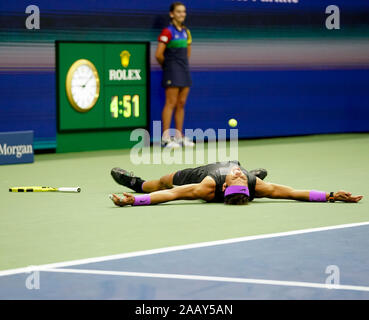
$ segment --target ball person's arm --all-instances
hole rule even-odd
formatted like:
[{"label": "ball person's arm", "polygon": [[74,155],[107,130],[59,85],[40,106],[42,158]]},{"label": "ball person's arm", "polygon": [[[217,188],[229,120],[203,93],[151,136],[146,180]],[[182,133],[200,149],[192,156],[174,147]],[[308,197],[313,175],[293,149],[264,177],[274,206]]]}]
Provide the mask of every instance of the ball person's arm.
[{"label": "ball person's arm", "polygon": [[[170,201],[179,200],[197,200],[195,199],[211,200],[214,195],[214,190],[213,183],[205,178],[201,183],[195,184],[191,184],[179,186],[169,189],[162,190],[149,193],[150,197],[150,204],[155,204],[162,203]],[[135,199],[134,195],[127,193],[123,193],[124,197],[120,198],[120,197],[114,194],[112,200],[117,206],[121,206],[132,205]]]},{"label": "ball person's arm", "polygon": [[[302,201],[309,201],[310,190],[297,190],[287,186],[272,183],[268,183],[258,178],[257,179],[255,190],[256,196],[259,198],[264,197],[276,199],[288,199]],[[359,202],[363,197],[362,195],[358,196],[354,196],[349,192],[342,190],[334,193],[334,197],[336,201],[353,202]],[[329,192],[326,192],[326,199],[328,200],[329,196]]]},{"label": "ball person's arm", "polygon": [[192,36],[190,30],[186,28],[187,36],[187,52],[188,60],[190,59],[192,50]]},{"label": "ball person's arm", "polygon": [[191,56],[192,46],[190,45],[188,45],[187,50],[187,54],[189,60]]},{"label": "ball person's arm", "polygon": [[166,44],[162,42],[159,42],[157,47],[155,56],[158,63],[162,66],[163,66],[164,60],[164,52],[166,48]]}]

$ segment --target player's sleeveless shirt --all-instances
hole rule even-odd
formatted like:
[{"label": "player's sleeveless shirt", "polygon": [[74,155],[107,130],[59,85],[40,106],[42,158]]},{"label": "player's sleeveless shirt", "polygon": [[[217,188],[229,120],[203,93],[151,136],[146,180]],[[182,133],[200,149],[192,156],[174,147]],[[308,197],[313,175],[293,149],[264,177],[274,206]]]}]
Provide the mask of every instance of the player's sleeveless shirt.
[{"label": "player's sleeveless shirt", "polygon": [[173,185],[181,185],[195,183],[200,183],[206,176],[210,176],[216,183],[215,197],[208,202],[224,202],[224,193],[222,190],[225,179],[227,175],[230,171],[233,166],[239,166],[241,170],[246,176],[248,180],[248,186],[250,194],[249,202],[253,200],[255,196],[256,177],[248,172],[247,170],[242,167],[239,161],[235,160],[232,161],[218,162],[194,168],[190,168],[179,171],[174,175],[173,180]]}]

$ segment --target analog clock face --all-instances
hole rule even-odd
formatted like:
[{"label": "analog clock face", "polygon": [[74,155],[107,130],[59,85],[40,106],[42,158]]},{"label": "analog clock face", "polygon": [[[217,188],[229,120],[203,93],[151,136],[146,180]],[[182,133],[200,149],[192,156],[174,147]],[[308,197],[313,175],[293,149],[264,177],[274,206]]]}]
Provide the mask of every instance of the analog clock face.
[{"label": "analog clock face", "polygon": [[81,59],[76,61],[70,68],[67,75],[66,84],[68,100],[75,109],[80,112],[86,112],[90,110],[95,104],[99,96],[100,83],[98,74],[96,69],[94,65],[89,61],[85,59]]}]

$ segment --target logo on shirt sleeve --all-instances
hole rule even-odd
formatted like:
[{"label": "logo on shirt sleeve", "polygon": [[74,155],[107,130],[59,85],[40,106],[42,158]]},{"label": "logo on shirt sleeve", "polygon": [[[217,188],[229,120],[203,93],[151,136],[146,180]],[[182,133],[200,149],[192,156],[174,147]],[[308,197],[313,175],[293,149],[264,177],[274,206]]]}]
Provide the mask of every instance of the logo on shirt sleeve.
[{"label": "logo on shirt sleeve", "polygon": [[166,43],[167,41],[168,43],[168,37],[164,35],[163,34],[160,38],[160,40]]}]

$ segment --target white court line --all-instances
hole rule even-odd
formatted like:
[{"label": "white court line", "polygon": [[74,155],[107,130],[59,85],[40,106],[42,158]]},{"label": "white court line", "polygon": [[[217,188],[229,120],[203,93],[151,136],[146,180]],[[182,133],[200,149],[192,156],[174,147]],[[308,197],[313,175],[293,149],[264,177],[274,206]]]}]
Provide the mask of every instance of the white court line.
[{"label": "white court line", "polygon": [[355,223],[324,227],[315,228],[298,230],[278,233],[267,234],[252,236],[205,242],[184,245],[168,247],[156,249],[127,253],[84,259],[48,264],[37,266],[30,266],[22,268],[12,269],[0,271],[0,276],[5,276],[22,273],[28,273],[34,270],[45,269],[52,269],[72,266],[76,265],[94,263],[112,260],[122,259],[134,257],[164,253],[183,250],[207,247],[256,240],[264,239],[297,235],[309,233],[333,230],[369,225],[369,221],[367,222]]},{"label": "white court line", "polygon": [[172,274],[151,273],[133,272],[112,271],[98,270],[70,269],[48,269],[46,270],[39,270],[45,272],[71,273],[82,274],[107,275],[131,277],[138,277],[153,278],[185,280],[208,281],[236,283],[261,284],[268,285],[282,286],[303,287],[323,289],[345,290],[362,291],[369,292],[369,287],[348,285],[339,285],[315,283],[305,282],[272,280],[260,279],[237,278],[229,277],[207,276],[192,275]]}]

